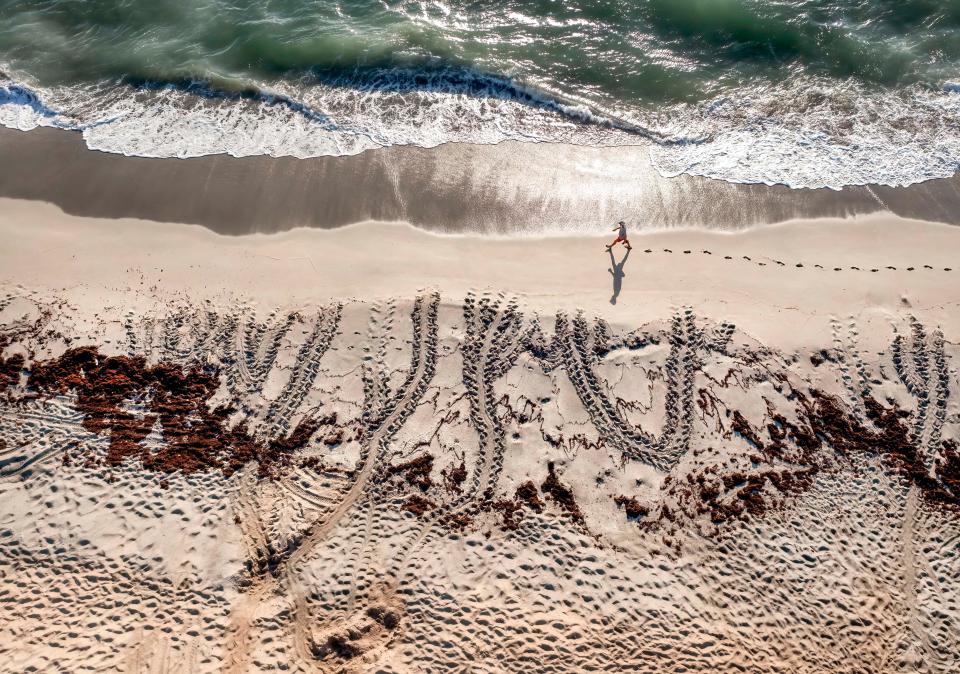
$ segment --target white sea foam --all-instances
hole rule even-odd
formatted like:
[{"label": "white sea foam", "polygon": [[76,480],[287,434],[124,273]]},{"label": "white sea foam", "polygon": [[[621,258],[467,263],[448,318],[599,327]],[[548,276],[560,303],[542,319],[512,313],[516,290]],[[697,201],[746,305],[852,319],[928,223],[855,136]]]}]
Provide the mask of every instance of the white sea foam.
[{"label": "white sea foam", "polygon": [[950,177],[960,169],[960,90],[945,86],[941,92],[918,88],[897,92],[871,92],[852,85],[827,87],[812,81],[800,81],[767,90],[743,90],[697,107],[674,107],[674,124],[709,135],[710,142],[658,144],[651,148],[651,159],[662,175],[670,177],[686,173],[738,183],[784,184],[796,188],[840,188],[850,185],[876,184],[900,187],[932,179]]},{"label": "white sea foam", "polygon": [[26,131],[34,129],[40,126],[57,126],[65,128],[75,128],[66,121],[61,114],[45,105],[39,94],[30,89],[11,80],[3,78],[0,72],[0,122],[4,127]]},{"label": "white sea foam", "polygon": [[9,80],[0,82],[0,124],[24,130],[43,125],[80,130],[89,147],[98,150],[147,157],[187,157],[221,153],[237,156],[261,155],[307,157],[354,154],[372,148],[396,145],[431,147],[448,142],[491,144],[509,140],[566,142],[586,144],[621,143],[616,136],[630,133],[600,126],[588,110],[556,101],[538,101],[520,89],[500,91],[477,92],[474,83],[467,92],[428,86],[416,91],[319,85],[299,90],[274,88],[254,97],[239,97],[191,88],[169,86],[145,90],[128,87],[108,87],[33,89]]},{"label": "white sea foam", "polygon": [[0,125],[23,130],[46,126],[78,130],[92,149],[137,156],[186,157],[214,154],[310,157],[350,155],[374,148],[397,145],[430,147],[449,142],[489,144],[512,140],[608,146],[647,145],[653,165],[665,176],[689,174],[742,183],[784,184],[796,188],[841,188],[846,185],[877,184],[900,186],[953,175],[960,167],[960,87],[947,81],[938,92],[918,88],[897,92],[871,92],[857,86],[801,81],[766,89],[741,90],[701,105],[676,105],[652,112],[613,113],[557,93],[524,88],[497,78],[427,76],[426,80],[406,74],[400,79],[380,78],[363,84],[335,83],[265,87],[240,94],[189,86],[143,87],[119,86],[37,89],[10,79],[0,79]]}]

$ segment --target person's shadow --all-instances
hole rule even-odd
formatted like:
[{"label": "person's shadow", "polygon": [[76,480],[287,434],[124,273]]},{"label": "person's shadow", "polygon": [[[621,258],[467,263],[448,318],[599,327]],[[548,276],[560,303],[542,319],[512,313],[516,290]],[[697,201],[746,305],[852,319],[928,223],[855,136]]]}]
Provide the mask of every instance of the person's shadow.
[{"label": "person's shadow", "polygon": [[612,249],[608,249],[612,266],[607,270],[612,274],[613,290],[613,294],[610,299],[610,303],[615,305],[622,288],[622,282],[625,275],[623,269],[630,254],[631,250],[627,249],[626,253],[620,262],[617,263],[612,251]]}]

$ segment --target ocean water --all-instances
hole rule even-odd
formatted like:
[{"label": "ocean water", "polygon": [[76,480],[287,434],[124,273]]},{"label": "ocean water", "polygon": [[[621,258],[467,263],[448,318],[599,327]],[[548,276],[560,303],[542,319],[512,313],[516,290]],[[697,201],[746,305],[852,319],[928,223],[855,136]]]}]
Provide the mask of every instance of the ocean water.
[{"label": "ocean water", "polygon": [[729,181],[837,188],[858,184],[905,185],[956,173],[960,159],[960,0],[515,0],[478,2],[387,0],[0,0],[0,125],[26,130],[47,125],[76,130],[93,149],[140,156],[183,157],[217,153],[306,157],[350,154],[392,145],[435,146],[444,142],[495,143],[506,140],[638,147],[663,175],[695,174]]}]

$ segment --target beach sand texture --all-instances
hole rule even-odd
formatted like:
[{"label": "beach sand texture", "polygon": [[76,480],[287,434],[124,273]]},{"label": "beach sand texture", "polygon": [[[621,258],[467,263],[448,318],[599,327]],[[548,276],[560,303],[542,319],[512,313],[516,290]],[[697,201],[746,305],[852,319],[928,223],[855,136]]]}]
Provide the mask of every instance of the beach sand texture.
[{"label": "beach sand texture", "polygon": [[392,147],[351,156],[307,159],[216,155],[179,159],[132,157],[87,150],[79,134],[53,129],[38,129],[28,134],[0,127],[0,197],[47,201],[74,215],[200,224],[224,234],[272,233],[302,227],[332,228],[370,220],[406,222],[429,231],[519,236],[596,234],[598,223],[613,223],[627,216],[634,230],[693,228],[726,231],[790,220],[864,215],[880,211],[927,221],[960,224],[960,178],[927,181],[906,187],[849,186],[841,191],[826,189],[792,189],[782,185],[738,184],[684,175],[664,179],[651,164],[647,147],[604,148],[551,143],[504,142],[497,145],[445,144],[436,148]]},{"label": "beach sand texture", "polygon": [[195,226],[74,217],[47,203],[0,201],[0,569],[0,671],[237,672],[271,671],[370,672],[952,672],[960,669],[960,406],[957,228],[885,216],[795,222],[734,234],[686,231],[633,236],[633,252],[606,253],[599,237],[503,240],[431,235],[402,224],[366,223],[340,229],[228,238]]}]

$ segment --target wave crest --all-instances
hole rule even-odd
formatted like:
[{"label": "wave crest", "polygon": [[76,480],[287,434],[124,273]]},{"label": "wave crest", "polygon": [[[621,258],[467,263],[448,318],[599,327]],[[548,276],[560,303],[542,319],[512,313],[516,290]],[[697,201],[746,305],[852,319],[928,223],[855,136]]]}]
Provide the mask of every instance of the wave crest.
[{"label": "wave crest", "polygon": [[903,185],[953,175],[960,166],[960,88],[949,81],[936,90],[916,86],[896,91],[866,89],[863,84],[799,78],[776,86],[741,88],[704,104],[609,110],[580,97],[468,69],[433,69],[371,69],[334,77],[316,76],[264,85],[218,80],[134,80],[77,87],[32,88],[0,72],[0,125],[25,130],[45,125],[80,131],[91,149],[148,157],[185,157],[222,153],[238,156],[258,155],[307,157],[354,154],[369,149],[397,145],[430,147],[449,142],[491,144],[509,140],[607,146],[639,145],[648,148],[653,165],[665,176],[691,174],[733,182],[782,184],[797,188],[840,187],[863,184]]}]

